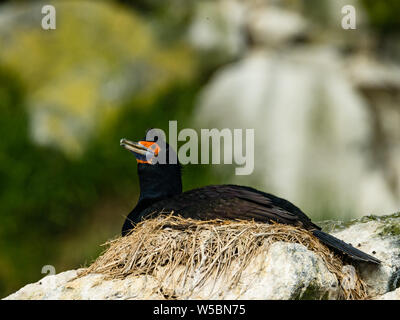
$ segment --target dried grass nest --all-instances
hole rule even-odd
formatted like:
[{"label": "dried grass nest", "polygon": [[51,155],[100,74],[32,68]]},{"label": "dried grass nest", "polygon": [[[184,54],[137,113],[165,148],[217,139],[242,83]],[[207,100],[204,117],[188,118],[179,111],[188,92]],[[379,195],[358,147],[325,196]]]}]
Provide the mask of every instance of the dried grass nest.
[{"label": "dried grass nest", "polygon": [[[204,221],[182,218],[171,214],[167,215],[162,214],[155,218],[142,221],[125,237],[119,237],[104,244],[107,248],[90,266],[79,273],[78,277],[93,273],[104,274],[106,279],[123,279],[129,276],[150,275],[154,276],[159,280],[161,292],[166,280],[175,277],[175,282],[184,287],[186,280],[196,274],[195,288],[199,288],[208,280],[213,277],[218,278],[230,274],[225,283],[231,287],[237,284],[243,271],[262,250],[267,250],[269,245],[278,241],[282,241],[301,244],[321,257],[330,272],[336,275],[340,286],[340,299],[367,299],[366,286],[356,272],[355,285],[349,290],[344,283],[347,276],[344,272],[342,259],[323,244],[310,232],[298,227],[276,223],[270,224],[239,220],[212,220]],[[183,271],[179,273],[178,279],[174,272],[179,268]],[[163,270],[160,277],[159,267]]]}]

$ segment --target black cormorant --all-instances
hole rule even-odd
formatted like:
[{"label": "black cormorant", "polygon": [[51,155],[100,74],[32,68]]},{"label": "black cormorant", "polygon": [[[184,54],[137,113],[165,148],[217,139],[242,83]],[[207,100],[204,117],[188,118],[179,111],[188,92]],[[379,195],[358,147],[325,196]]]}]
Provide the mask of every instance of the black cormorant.
[{"label": "black cormorant", "polygon": [[[121,139],[120,144],[135,155],[138,163],[138,173],[140,185],[140,196],[137,204],[127,217],[122,228],[122,236],[126,235],[137,223],[155,213],[164,212],[172,212],[185,218],[205,220],[218,219],[231,219],[252,220],[266,223],[273,221],[284,224],[295,225],[310,231],[327,246],[336,251],[349,256],[355,260],[379,264],[380,260],[363,252],[344,242],[322,231],[320,227],[315,224],[297,207],[286,200],[250,187],[235,185],[212,185],[182,192],[181,169],[179,162],[169,163],[169,152],[176,152],[166,143],[157,143],[157,139],[154,141],[144,140],[137,142]],[[163,151],[166,160],[166,164],[156,163],[156,159]]]}]

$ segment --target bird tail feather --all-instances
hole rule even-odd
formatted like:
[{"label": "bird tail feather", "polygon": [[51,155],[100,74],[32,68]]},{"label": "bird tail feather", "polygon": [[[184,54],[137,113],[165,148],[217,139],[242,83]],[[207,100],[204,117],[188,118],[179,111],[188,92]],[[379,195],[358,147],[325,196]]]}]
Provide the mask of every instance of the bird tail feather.
[{"label": "bird tail feather", "polygon": [[380,260],[363,252],[359,250],[339,239],[329,234],[319,230],[312,230],[313,234],[326,245],[331,248],[338,251],[346,254],[355,260],[377,264],[379,264],[382,262]]}]

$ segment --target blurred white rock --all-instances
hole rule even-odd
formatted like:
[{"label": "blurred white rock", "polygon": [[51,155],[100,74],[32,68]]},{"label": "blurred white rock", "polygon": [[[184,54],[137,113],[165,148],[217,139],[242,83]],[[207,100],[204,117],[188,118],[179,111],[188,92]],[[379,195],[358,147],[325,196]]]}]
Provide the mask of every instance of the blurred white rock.
[{"label": "blurred white rock", "polygon": [[196,117],[196,125],[200,127],[233,128],[255,128],[255,176],[259,177],[260,187],[291,200],[311,215],[320,214],[319,210],[334,209],[336,217],[343,217],[350,212],[359,216],[368,213],[386,213],[395,212],[399,206],[399,201],[393,194],[379,168],[370,167],[369,140],[372,132],[364,99],[348,78],[344,64],[334,49],[328,46],[309,46],[290,50],[277,51],[262,49],[249,51],[242,59],[219,70],[204,89],[199,100]]},{"label": "blurred white rock", "polygon": [[307,27],[307,23],[305,19],[296,13],[274,7],[268,7],[262,6],[255,10],[249,10],[249,13],[247,17],[247,24],[252,37],[257,44],[261,44],[278,47],[286,43],[297,36],[302,35],[305,31]]},{"label": "blurred white rock", "polygon": [[242,30],[244,24],[245,12],[245,6],[242,2],[235,0],[223,0],[221,1],[202,1],[197,3],[194,17],[190,24],[188,32],[188,42],[192,44],[197,50],[204,51],[216,51],[221,52],[227,57],[235,56],[243,50],[245,40],[243,39]]}]

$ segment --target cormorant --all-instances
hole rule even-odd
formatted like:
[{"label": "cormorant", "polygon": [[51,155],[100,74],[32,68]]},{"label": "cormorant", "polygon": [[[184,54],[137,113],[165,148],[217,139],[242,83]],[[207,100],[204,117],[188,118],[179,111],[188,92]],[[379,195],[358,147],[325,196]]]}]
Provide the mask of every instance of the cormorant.
[{"label": "cormorant", "polygon": [[[344,242],[322,231],[320,227],[313,223],[310,218],[297,207],[286,200],[250,187],[235,185],[211,185],[184,192],[182,192],[181,167],[178,161],[169,161],[169,153],[176,153],[166,142],[157,143],[157,139],[134,142],[121,138],[120,145],[133,153],[137,159],[140,188],[140,196],[136,206],[127,217],[123,225],[122,232],[123,237],[139,222],[155,213],[164,212],[173,212],[182,217],[202,220],[221,219],[231,219],[252,220],[266,223],[273,221],[284,224],[295,225],[310,231],[320,240],[334,251],[345,254],[355,260],[379,264],[380,260],[363,252]],[[165,164],[159,163],[155,160],[163,152],[166,160]]]}]

